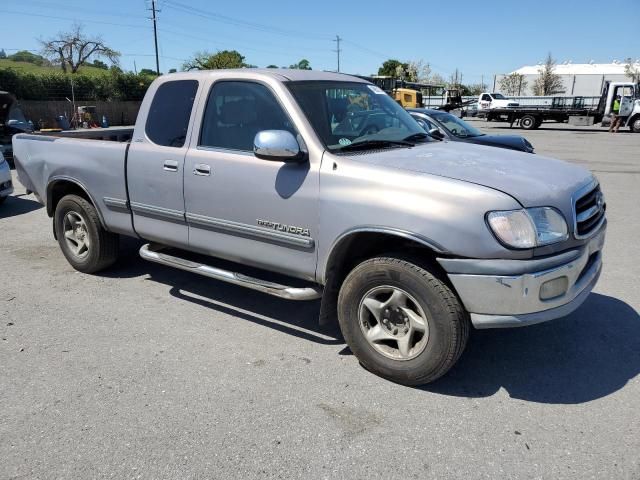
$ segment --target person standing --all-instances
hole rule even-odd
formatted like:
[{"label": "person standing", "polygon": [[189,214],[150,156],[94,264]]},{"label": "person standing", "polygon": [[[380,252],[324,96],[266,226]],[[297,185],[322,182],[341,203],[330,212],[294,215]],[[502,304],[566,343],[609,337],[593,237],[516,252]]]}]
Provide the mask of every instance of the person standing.
[{"label": "person standing", "polygon": [[620,99],[621,99],[620,95],[617,95],[613,103],[613,105],[611,117],[611,121],[609,131],[611,133],[617,133],[621,122],[621,117],[619,116],[620,106]]}]

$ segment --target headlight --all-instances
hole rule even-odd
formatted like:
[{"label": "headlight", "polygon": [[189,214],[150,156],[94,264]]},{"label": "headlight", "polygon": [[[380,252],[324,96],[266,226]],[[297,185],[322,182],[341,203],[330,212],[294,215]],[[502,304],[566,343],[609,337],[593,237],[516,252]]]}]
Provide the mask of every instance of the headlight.
[{"label": "headlight", "polygon": [[526,209],[507,211],[496,211],[487,213],[487,221],[492,231],[501,242],[509,247],[523,249],[532,248],[562,241],[568,238],[568,229],[566,221],[560,212],[551,207],[538,207]]}]

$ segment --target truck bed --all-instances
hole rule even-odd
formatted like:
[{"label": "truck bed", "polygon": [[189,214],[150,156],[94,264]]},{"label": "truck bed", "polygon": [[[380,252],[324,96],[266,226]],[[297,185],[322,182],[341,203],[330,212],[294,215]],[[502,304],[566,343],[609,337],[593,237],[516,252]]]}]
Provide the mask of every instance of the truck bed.
[{"label": "truck bed", "polygon": [[126,168],[126,159],[133,128],[96,129],[28,134],[18,134],[13,137],[13,150],[19,179],[26,189],[34,192],[39,201],[47,207],[48,213],[52,214],[49,208],[52,197],[56,195],[56,188],[71,179],[91,198],[106,229],[113,232],[131,235],[133,230],[130,214],[127,207]]},{"label": "truck bed", "polygon": [[114,127],[102,128],[56,131],[34,132],[34,135],[48,136],[70,138],[122,142],[129,142],[133,136],[134,126],[124,126],[122,127]]}]

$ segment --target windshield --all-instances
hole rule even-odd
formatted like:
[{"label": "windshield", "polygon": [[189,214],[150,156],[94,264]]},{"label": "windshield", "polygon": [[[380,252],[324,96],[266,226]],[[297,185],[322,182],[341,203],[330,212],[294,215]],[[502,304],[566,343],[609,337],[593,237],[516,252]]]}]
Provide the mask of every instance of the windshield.
[{"label": "windshield", "polygon": [[490,95],[492,95],[494,99],[498,99],[502,100],[507,98],[502,95],[503,94],[497,93],[493,93]]},{"label": "windshield", "polygon": [[440,123],[448,132],[459,138],[477,137],[485,134],[469,124],[463,121],[459,118],[451,114],[442,112],[443,113],[436,113],[432,115],[434,119]]},{"label": "windshield", "polygon": [[426,141],[424,131],[408,113],[380,88],[366,83],[314,81],[288,82],[288,87],[307,116],[315,131],[330,151],[349,150],[355,143],[370,148],[379,148],[385,142],[393,146],[410,146],[417,141]]}]

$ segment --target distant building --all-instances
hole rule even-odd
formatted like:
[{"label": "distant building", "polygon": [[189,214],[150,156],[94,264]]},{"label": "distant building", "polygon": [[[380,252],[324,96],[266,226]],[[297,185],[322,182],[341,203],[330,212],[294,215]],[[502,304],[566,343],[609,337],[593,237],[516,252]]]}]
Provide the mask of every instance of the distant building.
[{"label": "distant building", "polygon": [[[625,63],[616,61],[606,64],[589,63],[583,64],[575,64],[567,62],[556,65],[554,72],[561,77],[565,92],[558,95],[569,96],[600,96],[604,81],[630,81],[629,77],[624,74]],[[518,94],[524,96],[533,95],[533,85],[544,65],[540,64],[531,66],[524,66],[512,72],[522,74],[527,83],[527,87]],[[505,75],[496,75],[495,91],[500,91],[500,79]],[[635,65],[640,70],[640,58]]]}]

